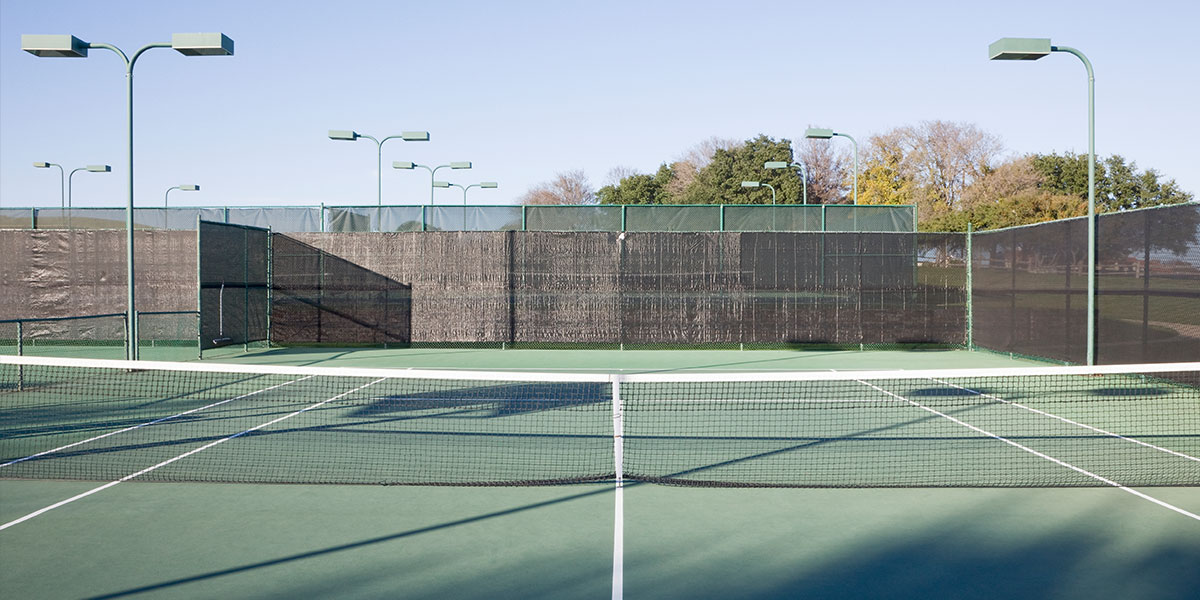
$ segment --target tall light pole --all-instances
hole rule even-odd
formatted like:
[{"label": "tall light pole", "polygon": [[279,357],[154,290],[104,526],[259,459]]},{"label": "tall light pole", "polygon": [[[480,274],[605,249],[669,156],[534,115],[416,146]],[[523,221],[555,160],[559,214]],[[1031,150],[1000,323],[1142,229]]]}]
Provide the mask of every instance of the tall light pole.
[{"label": "tall light pole", "polygon": [[785,161],[769,161],[764,163],[764,169],[776,169],[799,168],[802,180],[802,204],[807,204],[807,171],[805,165],[799,161],[789,163]]},{"label": "tall light pole", "polygon": [[1096,227],[1095,192],[1095,115],[1094,72],[1091,63],[1081,51],[1070,47],[1051,45],[1051,40],[1047,38],[1002,38],[989,45],[988,54],[990,60],[1037,60],[1053,52],[1062,52],[1074,55],[1081,60],[1086,69],[1088,84],[1088,209],[1087,308],[1086,365],[1093,365],[1095,358],[1095,324],[1096,320],[1095,303]]},{"label": "tall light pole", "polygon": [[173,190],[188,191],[200,191],[200,186],[196,184],[185,184],[183,185],[174,186],[167,189],[164,195],[164,208],[168,208],[168,202],[169,192]]},{"label": "tall light pole", "polygon": [[369,135],[361,134],[351,130],[329,130],[328,136],[331,140],[354,141],[360,138],[370,139],[377,144],[377,200],[378,206],[382,206],[382,195],[381,191],[382,173],[382,145],[387,141],[393,139],[401,139],[405,141],[430,141],[430,134],[426,131],[405,131],[398,135],[387,136],[381,140]]},{"label": "tall light pole", "polygon": [[428,166],[406,161],[393,161],[393,169],[411,170],[418,168],[422,168],[430,172],[431,178],[430,206],[434,204],[433,190],[437,187],[449,187],[449,183],[447,186],[438,186],[435,179],[436,171],[443,168],[449,168],[455,170],[471,169],[473,164],[469,161],[460,161],[434,167]]},{"label": "tall light pole", "polygon": [[491,189],[498,188],[498,182],[482,182],[465,186],[446,182],[437,182],[440,183],[447,183],[447,186],[436,186],[439,187],[456,187],[461,189],[463,193],[463,204],[465,208],[467,204],[467,191],[472,188]]},{"label": "tall light pole", "polygon": [[138,357],[137,324],[134,291],[134,224],[133,95],[133,71],[137,60],[145,52],[154,48],[171,48],[187,56],[234,55],[234,42],[222,33],[177,33],[172,35],[171,42],[152,43],[142,47],[130,57],[117,47],[109,44],[84,42],[72,35],[22,35],[22,49],[38,57],[63,57],[86,58],[90,49],[103,49],[112,51],[122,59],[126,66],[127,100],[127,133],[128,189],[126,213],[127,249],[127,358],[135,361]]},{"label": "tall light pole", "polygon": [[808,139],[829,139],[835,136],[848,138],[853,144],[854,150],[853,160],[854,164],[853,197],[855,206],[857,203],[857,193],[858,187],[857,183],[858,171],[858,146],[856,140],[848,134],[833,131],[832,129],[812,128],[808,128],[804,136]]},{"label": "tall light pole", "polygon": [[741,181],[741,188],[753,188],[766,187],[770,189],[772,194],[772,205],[776,205],[776,192],[774,187],[767,183],[755,181]]},{"label": "tall light pole", "polygon": [[72,193],[73,183],[72,185],[73,176],[76,172],[85,170],[89,172],[104,173],[111,172],[111,165],[86,165],[88,166],[73,169],[68,176],[67,181],[67,201],[66,208],[68,209],[72,208]]},{"label": "tall light pole", "polygon": [[65,211],[66,205],[65,178],[64,170],[61,165],[55,163],[43,162],[34,162],[33,165],[36,168],[48,168],[52,166],[58,168],[60,172],[60,200],[61,208]]}]

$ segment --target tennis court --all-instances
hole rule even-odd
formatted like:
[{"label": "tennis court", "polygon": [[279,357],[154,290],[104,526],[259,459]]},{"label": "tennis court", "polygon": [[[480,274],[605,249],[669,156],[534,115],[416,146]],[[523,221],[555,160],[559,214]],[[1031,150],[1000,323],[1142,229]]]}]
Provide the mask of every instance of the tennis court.
[{"label": "tennis court", "polygon": [[[681,352],[425,349],[391,350],[288,349],[227,356],[217,363],[88,362],[32,357],[3,359],[5,390],[21,409],[8,411],[3,442],[4,581],[17,597],[608,597],[618,590],[628,597],[1189,597],[1200,583],[1200,460],[1197,365],[1050,368],[986,352],[703,351]],[[921,371],[930,364],[955,370]]]}]

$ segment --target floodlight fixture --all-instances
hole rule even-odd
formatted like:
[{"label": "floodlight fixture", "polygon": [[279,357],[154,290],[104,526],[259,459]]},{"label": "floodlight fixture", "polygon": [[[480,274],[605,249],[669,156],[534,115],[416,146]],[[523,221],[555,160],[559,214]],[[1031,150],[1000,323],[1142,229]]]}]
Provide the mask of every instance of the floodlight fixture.
[{"label": "floodlight fixture", "polygon": [[802,204],[807,205],[807,179],[808,177],[807,170],[804,164],[800,162],[795,162],[789,163],[785,161],[768,161],[764,163],[764,168],[770,170],[786,169],[790,167],[795,168],[799,168],[801,176],[802,186]]},{"label": "floodlight fixture", "polygon": [[87,58],[89,44],[71,35],[26,35],[21,36],[22,50],[39,57],[54,57]]},{"label": "floodlight fixture", "polygon": [[1088,82],[1088,228],[1086,365],[1095,365],[1096,285],[1096,218],[1095,195],[1095,102],[1094,85],[1095,79],[1092,65],[1086,56],[1079,50],[1069,47],[1052,45],[1049,38],[1002,38],[989,45],[988,52],[989,60],[1036,60],[1053,52],[1061,52],[1071,54],[1080,59],[1086,70]]},{"label": "floodlight fixture", "polygon": [[858,183],[857,185],[858,173],[858,145],[856,140],[848,134],[837,132],[831,129],[809,127],[804,134],[807,139],[830,139],[835,136],[848,138],[852,143],[854,148],[853,159],[854,168],[853,175],[853,200],[855,205],[858,205],[857,197]]},{"label": "floodlight fixture", "polygon": [[776,191],[774,187],[768,183],[755,181],[741,181],[741,187],[746,188],[751,188],[766,187],[770,189],[772,194],[772,205],[776,205]]},{"label": "floodlight fixture", "polygon": [[172,37],[171,47],[182,54],[188,56],[225,56],[234,54],[234,41],[221,33],[174,33]]},{"label": "floodlight fixture", "polygon": [[[393,139],[401,139],[405,141],[430,141],[430,135],[428,131],[403,131],[398,135],[387,136],[381,140],[369,135],[359,133],[353,130],[328,130],[328,136],[331,140],[346,141],[355,141],[361,138],[369,139],[375,142],[377,146],[377,205],[382,207],[382,145],[387,141]],[[393,168],[404,168],[397,166],[393,162]]]},{"label": "floodlight fixture", "polygon": [[134,148],[133,75],[137,60],[147,51],[158,48],[172,48],[185,55],[192,56],[230,55],[234,54],[234,42],[222,33],[188,33],[172,35],[172,42],[158,42],[145,45],[130,55],[116,46],[105,43],[89,43],[70,35],[22,35],[22,49],[38,57],[62,57],[87,58],[89,49],[102,49],[111,51],[121,58],[126,68],[127,164],[126,233],[126,253],[127,271],[126,284],[127,306],[126,320],[127,324],[126,355],[129,360],[138,359],[138,337],[134,286],[136,281],[134,263]]},{"label": "floodlight fixture", "polygon": [[66,209],[66,180],[65,173],[61,165],[42,161],[32,163],[35,168],[42,168],[57,167],[60,172],[60,205],[62,209]]},{"label": "floodlight fixture", "polygon": [[430,172],[431,181],[430,196],[430,205],[433,205],[434,201],[433,190],[437,187],[448,187],[453,184],[446,182],[441,182],[448,185],[437,185],[439,181],[435,181],[436,172],[441,169],[447,168],[456,170],[469,169],[473,168],[473,163],[470,161],[453,161],[445,164],[434,166],[430,166],[408,161],[393,161],[393,169],[413,170],[417,168],[421,168]]},{"label": "floodlight fixture", "polygon": [[1051,39],[1046,38],[1002,38],[989,45],[988,53],[989,60],[1037,60],[1052,53]]},{"label": "floodlight fixture", "polygon": [[171,187],[167,189],[164,195],[164,208],[168,207],[168,200],[169,192],[173,190],[188,191],[200,191],[200,186],[196,184],[184,184]]}]

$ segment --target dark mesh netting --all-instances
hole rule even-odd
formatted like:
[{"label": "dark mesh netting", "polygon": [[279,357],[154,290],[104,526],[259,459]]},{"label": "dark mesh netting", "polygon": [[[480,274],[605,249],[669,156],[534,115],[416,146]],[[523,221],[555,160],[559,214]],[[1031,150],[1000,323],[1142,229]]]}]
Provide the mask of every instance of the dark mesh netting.
[{"label": "dark mesh netting", "polygon": [[201,350],[232,344],[241,344],[267,340],[269,231],[252,227],[199,221],[199,284],[200,338]]},{"label": "dark mesh netting", "polygon": [[992,350],[1078,363],[1086,361],[1087,251],[1087,219],[1070,219],[1036,225],[974,234],[972,239],[973,283],[973,331],[975,344]]},{"label": "dark mesh netting", "polygon": [[[962,234],[837,233],[680,233],[428,232],[383,234],[310,234],[297,236],[303,242],[412,288],[412,343],[435,343],[615,346],[845,344],[963,344],[965,340],[965,267]],[[276,287],[280,286],[281,265],[276,267]],[[272,331],[283,326],[275,314]]]},{"label": "dark mesh netting", "polygon": [[1165,362],[1196,360],[1200,357],[1200,205],[1191,204],[1164,207],[1100,216],[1097,226],[1097,289],[1096,362],[1102,364]]},{"label": "dark mesh netting", "polygon": [[[1098,216],[1097,223],[1096,309],[1096,363],[1101,364],[1185,361],[1200,358],[1200,206],[1175,205]],[[973,271],[974,343],[989,349],[1078,363],[1086,362],[1087,298],[1087,219],[1078,218],[973,235]]]},{"label": "dark mesh netting", "polygon": [[411,341],[411,292],[409,287],[348,261],[282,234],[272,236],[272,262],[271,340],[283,344],[296,343],[405,344]]}]

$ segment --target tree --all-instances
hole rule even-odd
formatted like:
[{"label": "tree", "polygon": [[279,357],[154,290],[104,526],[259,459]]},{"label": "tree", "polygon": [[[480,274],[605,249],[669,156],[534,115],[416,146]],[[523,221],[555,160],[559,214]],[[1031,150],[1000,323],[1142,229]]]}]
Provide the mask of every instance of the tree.
[{"label": "tree", "polygon": [[665,204],[670,203],[668,187],[673,177],[672,167],[664,164],[659,169],[655,175],[632,173],[621,177],[618,182],[602,187],[597,193],[598,202],[602,204]]},{"label": "tree", "polygon": [[[1139,173],[1135,162],[1128,162],[1121,155],[1114,155],[1107,158],[1100,158],[1096,164],[1096,200],[1098,212],[1108,212],[1166,204],[1175,204],[1189,202],[1194,198],[1193,194],[1183,191],[1174,180],[1160,181],[1160,174],[1152,169]],[[1049,154],[1030,156],[1031,164],[1043,179],[1040,187],[1053,193],[1066,194],[1086,199],[1088,187],[1087,154]]]},{"label": "tree", "polygon": [[687,189],[695,180],[698,173],[712,162],[718,150],[731,151],[743,143],[732,139],[714,137],[702,141],[691,148],[670,165],[672,177],[667,186],[667,193],[671,203],[682,203]]},{"label": "tree", "polygon": [[808,139],[798,144],[799,150],[798,154],[799,161],[805,164],[808,175],[807,189],[809,204],[852,203],[850,186],[844,184],[848,181],[852,181],[852,174],[849,166],[852,159],[848,152],[835,150],[834,145],[827,140],[817,140]]},{"label": "tree", "polygon": [[527,205],[583,205],[596,203],[596,195],[584,171],[580,169],[558,173],[553,181],[541,184],[531,189],[521,197],[521,203]]},{"label": "tree", "polygon": [[916,203],[915,199],[917,183],[906,163],[907,156],[902,135],[894,129],[892,132],[872,136],[866,145],[859,177],[859,204],[882,204],[911,205]]},{"label": "tree", "polygon": [[685,204],[771,204],[771,193],[769,189],[749,190],[740,186],[742,181],[758,181],[768,183],[774,187],[779,203],[799,203],[801,193],[799,176],[791,170],[765,170],[764,162],[777,161],[792,162],[791,141],[784,139],[777,141],[764,135],[759,136],[733,148],[721,148],[716,150],[710,163],[698,172],[681,196],[673,197],[674,201]]}]

